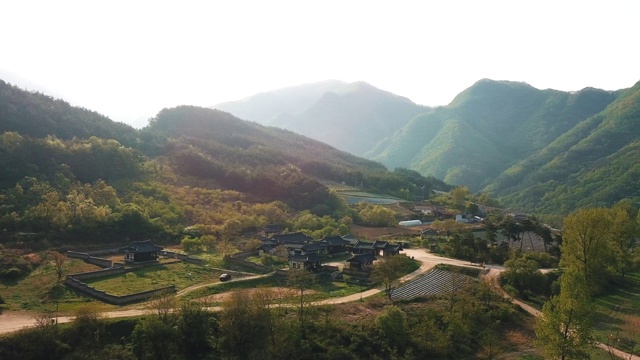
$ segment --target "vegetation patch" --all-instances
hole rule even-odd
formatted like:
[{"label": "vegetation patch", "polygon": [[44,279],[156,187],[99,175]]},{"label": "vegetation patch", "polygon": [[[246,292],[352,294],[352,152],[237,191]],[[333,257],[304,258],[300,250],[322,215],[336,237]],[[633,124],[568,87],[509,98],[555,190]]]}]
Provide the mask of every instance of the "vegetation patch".
[{"label": "vegetation patch", "polygon": [[222,272],[218,270],[212,270],[207,267],[200,266],[182,262],[177,263],[137,268],[129,273],[108,276],[101,278],[88,279],[84,281],[89,285],[115,295],[123,295],[150,290],[175,285],[178,291],[192,285],[207,283],[214,283],[219,282],[219,277]]},{"label": "vegetation patch", "polygon": [[599,341],[605,344],[609,344],[619,348],[622,350],[636,354],[640,348],[640,273],[633,273],[627,275],[624,280],[615,288],[610,289],[606,295],[600,296],[595,299],[594,304],[595,315],[594,322],[594,337]]},{"label": "vegetation patch", "polygon": [[[58,281],[57,269],[53,262],[45,260],[36,268],[27,275],[14,281],[4,281],[0,282],[0,295],[6,302],[5,307],[9,310],[30,310],[39,311],[54,310],[57,304],[60,311],[66,310],[91,300],[68,288]],[[78,259],[67,259],[63,266],[63,270],[64,274],[99,270],[97,266],[88,264]]]}]

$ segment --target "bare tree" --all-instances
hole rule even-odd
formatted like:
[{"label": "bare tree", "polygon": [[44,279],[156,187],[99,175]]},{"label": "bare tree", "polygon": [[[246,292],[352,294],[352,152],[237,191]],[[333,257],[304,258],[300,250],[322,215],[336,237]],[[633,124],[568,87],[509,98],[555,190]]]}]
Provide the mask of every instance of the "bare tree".
[{"label": "bare tree", "polygon": [[67,260],[66,256],[62,253],[57,251],[53,251],[49,254],[51,254],[54,264],[56,271],[57,277],[57,281],[60,282],[62,278],[64,265],[65,264]]}]

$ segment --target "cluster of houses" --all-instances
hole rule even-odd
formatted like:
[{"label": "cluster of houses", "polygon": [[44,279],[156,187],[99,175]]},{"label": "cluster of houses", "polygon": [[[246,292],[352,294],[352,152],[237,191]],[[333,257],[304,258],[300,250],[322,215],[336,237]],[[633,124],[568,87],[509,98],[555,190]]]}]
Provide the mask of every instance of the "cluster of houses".
[{"label": "cluster of houses", "polygon": [[264,227],[262,231],[272,236],[263,239],[262,245],[258,248],[260,255],[266,253],[277,256],[288,258],[290,269],[297,269],[320,270],[325,259],[331,255],[351,253],[352,257],[347,260],[350,269],[364,270],[369,268],[379,257],[398,255],[402,248],[401,244],[392,244],[385,241],[365,242],[349,236],[331,236],[317,241],[301,232],[289,233],[275,233],[272,226]]}]

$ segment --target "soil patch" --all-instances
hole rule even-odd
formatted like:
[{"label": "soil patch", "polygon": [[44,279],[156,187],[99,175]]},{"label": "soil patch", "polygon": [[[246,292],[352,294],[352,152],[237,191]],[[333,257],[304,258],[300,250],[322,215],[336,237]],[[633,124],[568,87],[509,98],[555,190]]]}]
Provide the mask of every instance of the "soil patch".
[{"label": "soil patch", "polygon": [[[270,288],[249,289],[239,290],[235,290],[240,291],[248,292],[252,295],[259,290],[266,290],[271,291],[269,295],[271,299],[271,303],[276,303],[282,300],[298,296],[299,292],[294,289],[283,287],[268,287]],[[202,303],[221,303],[229,299],[235,291],[231,291],[217,294],[216,294],[197,299],[196,301]],[[315,293],[317,291],[311,290],[305,290],[305,296],[310,295]]]},{"label": "soil patch", "polygon": [[355,235],[359,238],[364,239],[365,237],[367,241],[383,240],[387,237],[399,235],[414,236],[419,234],[419,229],[409,228],[405,228],[385,227],[381,228],[371,227],[367,227],[356,225],[350,225],[350,232]]}]

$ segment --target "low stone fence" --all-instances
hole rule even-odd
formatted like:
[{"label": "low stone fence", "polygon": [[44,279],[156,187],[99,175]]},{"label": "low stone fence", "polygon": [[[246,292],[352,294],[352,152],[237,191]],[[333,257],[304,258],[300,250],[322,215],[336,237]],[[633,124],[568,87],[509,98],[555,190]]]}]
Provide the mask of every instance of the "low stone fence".
[{"label": "low stone fence", "polygon": [[90,256],[88,253],[84,252],[71,251],[67,251],[66,254],[67,257],[74,258],[84,259],[89,257]]},{"label": "low stone fence", "polygon": [[128,271],[122,267],[117,268],[111,268],[94,271],[79,273],[71,274],[67,276],[67,278],[71,277],[80,280],[102,277],[117,274],[122,274]]},{"label": "low stone fence", "polygon": [[81,259],[88,263],[96,265],[103,268],[109,268],[113,266],[113,262],[109,259],[106,259],[93,256],[93,253],[72,251],[67,251],[65,256],[72,258],[76,258]]},{"label": "low stone fence", "polygon": [[257,249],[253,249],[255,250],[252,250],[234,253],[228,257],[235,258],[244,258],[252,256],[256,256],[259,254],[259,250]]},{"label": "low stone fence", "polygon": [[97,299],[113,305],[123,305],[141,301],[147,300],[158,294],[170,292],[174,293],[176,290],[174,285],[162,288],[147,291],[124,295],[114,295],[101,290],[96,289],[83,282],[80,280],[69,275],[65,280],[65,284],[70,287]]},{"label": "low stone fence", "polygon": [[204,260],[198,258],[194,258],[187,255],[170,251],[166,251],[164,250],[159,252],[161,255],[170,258],[175,258],[180,260],[186,262],[201,266],[204,265]]},{"label": "low stone fence", "polygon": [[330,272],[340,271],[340,269],[338,266],[328,265],[324,264],[326,265],[322,265],[321,270],[321,271]]},{"label": "low stone fence", "polygon": [[266,266],[248,261],[244,260],[244,259],[228,256],[224,258],[224,262],[226,263],[230,263],[240,265],[244,267],[247,267],[257,271],[266,273],[272,271],[272,269]]},{"label": "low stone fence", "polygon": [[371,274],[371,271],[364,271],[353,269],[348,268],[344,268],[342,271],[344,274],[349,276],[361,278],[370,278]]},{"label": "low stone fence", "polygon": [[279,269],[275,272],[277,276],[286,277],[287,277],[289,273],[288,270],[280,269]]}]

